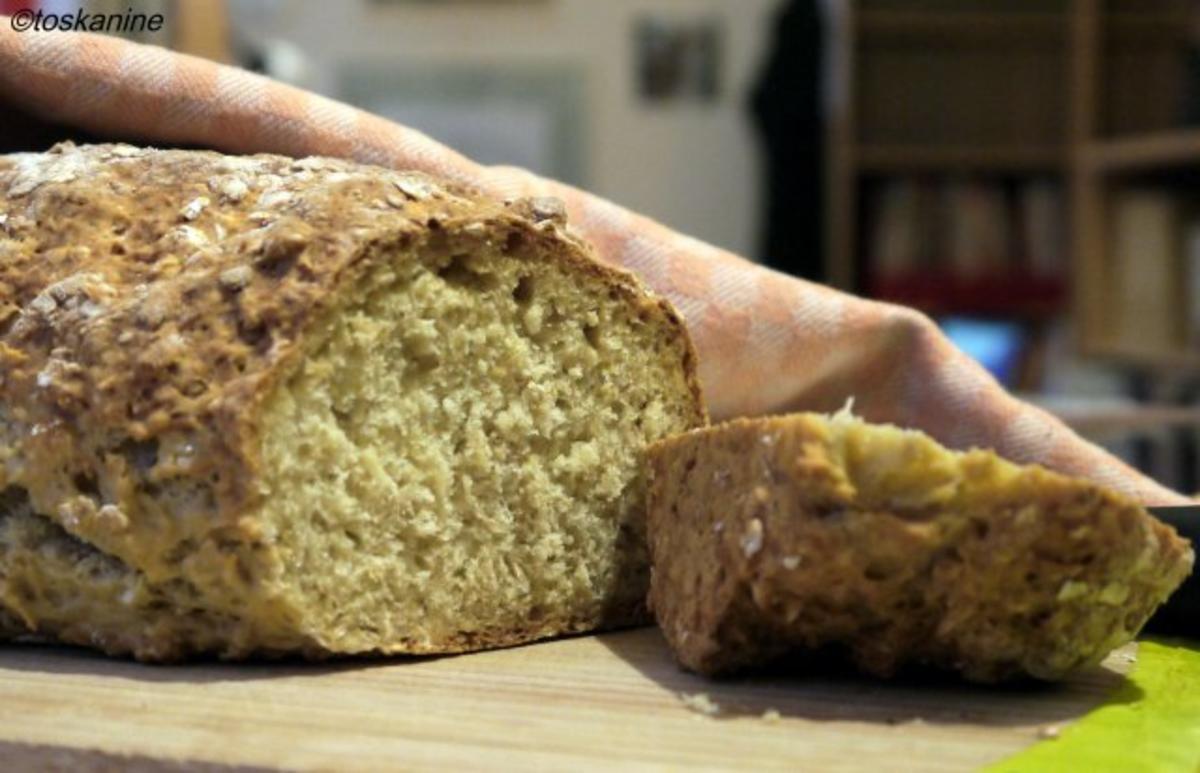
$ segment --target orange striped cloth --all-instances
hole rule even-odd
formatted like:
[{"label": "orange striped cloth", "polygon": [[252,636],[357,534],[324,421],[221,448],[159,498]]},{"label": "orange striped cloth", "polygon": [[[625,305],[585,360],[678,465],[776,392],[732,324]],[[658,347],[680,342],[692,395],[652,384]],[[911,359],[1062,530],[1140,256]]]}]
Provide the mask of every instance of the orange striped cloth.
[{"label": "orange striped cloth", "polygon": [[116,139],[205,146],[235,154],[266,151],[296,156],[322,153],[401,169],[414,169],[471,183],[500,196],[554,195],[564,199],[573,225],[596,246],[603,259],[628,268],[682,310],[699,350],[702,380],[715,418],[803,409],[832,410],[853,395],[856,410],[867,418],[920,428],[952,447],[987,446],[1007,457],[1091,478],[1157,505],[1187,501],[1080,438],[1054,417],[1009,395],[984,370],[955,348],[925,316],[906,308],[864,300],[774,272],[674,231],[600,198],[514,168],[480,166],[418,132],[339,103],[234,68],[105,36],[55,32],[12,33],[7,19],[0,19],[0,102],[48,120]]}]

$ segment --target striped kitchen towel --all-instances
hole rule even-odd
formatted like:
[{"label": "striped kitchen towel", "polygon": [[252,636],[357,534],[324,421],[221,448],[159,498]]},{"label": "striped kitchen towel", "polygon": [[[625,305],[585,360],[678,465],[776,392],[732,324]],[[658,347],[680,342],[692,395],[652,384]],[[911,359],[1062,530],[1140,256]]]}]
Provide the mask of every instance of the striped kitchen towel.
[{"label": "striped kitchen towel", "polygon": [[325,98],[231,67],[102,35],[56,32],[13,32],[6,18],[0,24],[0,115],[27,114],[96,136],[145,143],[202,146],[233,153],[272,152],[294,156],[331,155],[402,169],[415,169],[472,184],[499,196],[554,195],[564,200],[571,222],[597,249],[602,259],[629,269],[682,310],[699,350],[702,379],[714,419],[799,409],[831,410],[853,395],[856,411],[869,419],[920,428],[952,447],[985,446],[1019,462],[1032,462],[1107,484],[1152,504],[1175,504],[1187,501],[1079,437],[1052,415],[1012,397],[972,360],[954,347],[925,316],[908,308],[865,300],[768,270],[580,190],[514,168],[480,166],[421,133]]}]

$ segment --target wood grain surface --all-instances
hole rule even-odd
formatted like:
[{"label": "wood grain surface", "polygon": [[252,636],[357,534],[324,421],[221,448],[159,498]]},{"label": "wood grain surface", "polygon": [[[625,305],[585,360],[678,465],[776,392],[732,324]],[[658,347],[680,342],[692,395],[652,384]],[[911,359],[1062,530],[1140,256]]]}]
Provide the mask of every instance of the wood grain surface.
[{"label": "wood grain surface", "polygon": [[[1123,683],[1135,651],[1126,648],[1065,684],[980,687],[925,673],[889,683],[863,678],[832,662],[813,661],[790,672],[715,683],[678,671],[656,629],[641,629],[456,657],[321,664],[207,664],[166,667],[111,660],[79,650],[28,646],[0,648],[0,759],[5,769],[178,771],[268,768],[339,770],[434,769],[674,769],[969,770],[1029,746],[1043,734],[1087,712]],[[718,708],[713,716],[698,710],[702,693]]]}]

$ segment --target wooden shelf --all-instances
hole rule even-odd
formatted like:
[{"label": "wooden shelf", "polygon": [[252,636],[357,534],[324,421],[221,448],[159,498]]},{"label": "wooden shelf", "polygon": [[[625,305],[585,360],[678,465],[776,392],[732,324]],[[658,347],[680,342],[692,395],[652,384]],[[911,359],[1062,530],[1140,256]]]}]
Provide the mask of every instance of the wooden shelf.
[{"label": "wooden shelf", "polygon": [[912,11],[867,10],[856,13],[857,26],[862,33],[912,35],[947,35],[976,37],[1026,35],[1057,36],[1065,33],[1066,27],[1064,15],[1057,13],[962,11]]},{"label": "wooden shelf", "polygon": [[1106,34],[1135,36],[1148,35],[1160,40],[1165,36],[1171,38],[1188,38],[1192,33],[1191,25],[1195,23],[1195,16],[1186,13],[1156,12],[1141,13],[1135,12],[1106,13],[1103,18],[1104,30]]},{"label": "wooden shelf", "polygon": [[1182,129],[1154,133],[1135,137],[1094,141],[1084,144],[1080,150],[1081,161],[1092,170],[1104,172],[1133,171],[1146,171],[1183,164],[1194,164],[1200,167],[1200,129]]},{"label": "wooden shelf", "polygon": [[1052,396],[1040,394],[1026,394],[1017,396],[1035,403],[1064,421],[1068,426],[1086,436],[1096,437],[1119,433],[1146,432],[1178,428],[1200,428],[1200,409],[1166,404],[1145,404],[1122,398],[1090,398],[1070,396]]},{"label": "wooden shelf", "polygon": [[859,145],[853,159],[861,172],[918,172],[965,171],[1001,172],[1058,171],[1067,163],[1065,149],[1052,146],[969,147],[906,145]]},{"label": "wooden shelf", "polygon": [[1084,349],[1085,353],[1099,358],[1137,367],[1176,373],[1200,371],[1200,351],[1193,351],[1185,349],[1172,350],[1134,349],[1103,341],[1085,343]]}]

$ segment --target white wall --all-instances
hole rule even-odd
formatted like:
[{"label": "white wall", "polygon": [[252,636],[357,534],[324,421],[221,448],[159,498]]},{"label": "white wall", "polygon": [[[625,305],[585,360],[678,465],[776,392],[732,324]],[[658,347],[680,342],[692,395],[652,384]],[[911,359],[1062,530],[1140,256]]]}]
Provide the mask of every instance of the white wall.
[{"label": "white wall", "polygon": [[[748,256],[753,253],[758,225],[758,147],[746,114],[747,90],[753,85],[769,36],[769,25],[779,0],[530,0],[526,2],[322,2],[318,0],[261,3],[248,0],[233,7],[238,33],[261,38],[274,37],[297,43],[311,58],[310,86],[336,97],[336,68],[345,63],[451,62],[456,64],[573,61],[585,67],[588,105],[585,172],[589,189],[688,233]],[[646,11],[688,17],[720,17],[724,22],[723,91],[717,103],[649,107],[636,95],[633,68],[633,25],[638,16]]]}]

